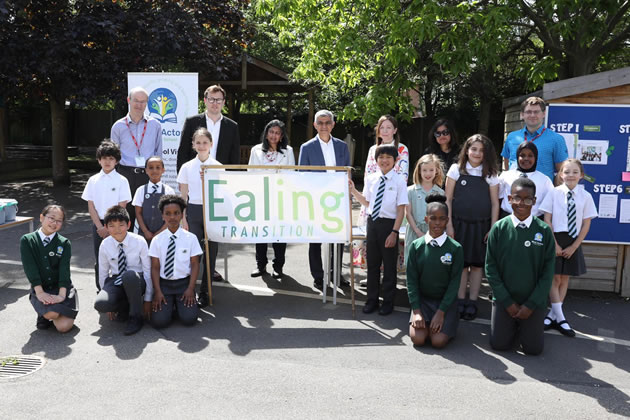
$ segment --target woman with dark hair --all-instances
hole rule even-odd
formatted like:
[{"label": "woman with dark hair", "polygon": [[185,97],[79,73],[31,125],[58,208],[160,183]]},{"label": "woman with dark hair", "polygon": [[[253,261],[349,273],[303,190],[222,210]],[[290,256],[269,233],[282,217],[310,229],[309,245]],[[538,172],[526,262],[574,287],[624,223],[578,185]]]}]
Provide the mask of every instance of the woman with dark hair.
[{"label": "woman with dark hair", "polygon": [[[287,136],[284,123],[279,120],[275,119],[267,124],[261,136],[261,143],[256,145],[252,148],[249,161],[249,165],[270,165],[274,166],[283,165],[295,165],[295,157]],[[285,261],[286,243],[280,243],[274,242],[272,245],[274,252],[273,268],[272,277],[278,279],[282,278],[283,272],[283,266]],[[258,277],[267,274],[266,267],[268,261],[267,254],[268,243],[260,243],[256,245],[256,259],[257,267],[251,273],[251,277]]]},{"label": "woman with dark hair", "polygon": [[454,163],[457,163],[459,148],[457,136],[454,126],[451,121],[445,118],[440,118],[435,123],[429,132],[429,147],[426,147],[425,154],[436,154],[445,164],[445,171],[449,169]]}]

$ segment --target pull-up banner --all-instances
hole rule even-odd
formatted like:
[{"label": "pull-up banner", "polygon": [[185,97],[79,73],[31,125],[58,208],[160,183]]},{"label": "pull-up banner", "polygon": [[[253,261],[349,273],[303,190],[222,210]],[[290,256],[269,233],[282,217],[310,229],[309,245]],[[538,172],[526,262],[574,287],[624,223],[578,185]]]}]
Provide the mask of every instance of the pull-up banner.
[{"label": "pull-up banner", "polygon": [[301,172],[287,171],[278,173],[246,171],[222,171],[204,167],[204,210],[207,234],[210,241],[233,243],[270,243],[274,242],[297,243],[344,243],[349,241],[351,225],[350,221],[348,176],[346,172]]}]

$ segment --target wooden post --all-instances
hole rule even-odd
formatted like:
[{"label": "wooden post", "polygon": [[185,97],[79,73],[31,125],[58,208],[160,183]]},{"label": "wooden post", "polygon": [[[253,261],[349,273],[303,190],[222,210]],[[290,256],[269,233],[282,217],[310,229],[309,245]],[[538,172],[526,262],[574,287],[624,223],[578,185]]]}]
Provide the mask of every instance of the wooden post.
[{"label": "wooden post", "polygon": [[[349,239],[350,264],[351,282],[350,284],[351,288],[351,298],[352,314],[353,318],[356,318],[355,293],[355,277],[353,259],[353,237],[352,230],[353,226],[352,207],[352,198],[349,185],[348,186],[348,194],[350,203],[349,208],[349,220],[350,224]],[[347,172],[349,181],[351,179],[351,168],[348,168]]]},{"label": "wooden post", "polygon": [[209,303],[211,307],[213,304],[212,290],[212,286],[211,277],[213,272],[213,268],[210,264],[209,247],[207,232],[206,221],[206,211],[205,188],[205,171],[202,166],[202,171],[201,175],[202,181],[202,200],[203,216],[202,214],[204,233],[205,260],[206,268],[206,280],[208,284]]},{"label": "wooden post", "polygon": [[308,120],[306,125],[307,127],[307,139],[309,139],[313,138],[313,132],[314,126],[313,128],[314,108],[314,97],[313,90],[312,88],[308,90]]},{"label": "wooden post", "polygon": [[287,104],[286,129],[287,135],[289,142],[290,145],[291,143],[292,121],[292,93],[290,92],[288,93]]}]

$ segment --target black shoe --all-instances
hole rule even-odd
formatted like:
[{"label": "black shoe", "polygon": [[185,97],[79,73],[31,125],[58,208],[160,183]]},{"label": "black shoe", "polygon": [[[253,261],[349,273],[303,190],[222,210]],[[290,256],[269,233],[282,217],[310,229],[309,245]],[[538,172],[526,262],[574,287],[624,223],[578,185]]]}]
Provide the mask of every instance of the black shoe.
[{"label": "black shoe", "polygon": [[366,303],[362,309],[363,313],[368,314],[372,313],[378,309],[378,303],[376,302],[366,302]]},{"label": "black shoe", "polygon": [[477,315],[478,309],[475,302],[471,301],[470,301],[468,305],[466,306],[465,311],[463,315],[463,319],[466,320],[471,321],[475,319],[476,319]]},{"label": "black shoe", "polygon": [[197,300],[197,306],[200,308],[207,307],[209,304],[209,297],[208,293],[204,292],[200,292],[198,295]]},{"label": "black shoe", "polygon": [[280,269],[278,270],[274,268],[272,272],[272,277],[275,279],[281,279],[283,275],[283,271]]},{"label": "black shoe", "polygon": [[393,311],[393,304],[383,304],[380,308],[378,314],[384,316],[391,314]]},{"label": "black shoe", "polygon": [[319,290],[323,290],[323,280],[321,279],[315,279],[313,283],[313,287]]},{"label": "black shoe", "polygon": [[143,318],[140,316],[131,316],[128,321],[127,325],[123,334],[128,336],[134,334],[141,330],[143,326]]},{"label": "black shoe", "polygon": [[221,274],[216,271],[214,271],[212,275],[212,281],[215,282],[223,282],[224,280],[224,279],[221,275]]},{"label": "black shoe", "polygon": [[129,319],[129,312],[127,311],[123,312],[117,312],[115,316],[115,321],[122,322],[128,321]]},{"label": "black shoe", "polygon": [[251,272],[250,276],[256,278],[254,277],[259,277],[265,274],[269,274],[268,273],[265,268],[257,268]]},{"label": "black shoe", "polygon": [[36,324],[36,328],[42,330],[48,329],[53,323],[51,320],[49,320],[42,316],[38,316],[37,319]]},{"label": "black shoe", "polygon": [[545,317],[545,320],[549,320],[550,322],[551,323],[547,324],[543,322],[545,332],[546,331],[556,327],[556,321],[548,317]]},{"label": "black shoe", "polygon": [[576,334],[574,330],[570,328],[568,329],[563,328],[562,325],[566,324],[567,326],[569,325],[567,321],[566,320],[562,320],[562,321],[556,323],[555,328],[558,331],[565,336],[573,338]]}]

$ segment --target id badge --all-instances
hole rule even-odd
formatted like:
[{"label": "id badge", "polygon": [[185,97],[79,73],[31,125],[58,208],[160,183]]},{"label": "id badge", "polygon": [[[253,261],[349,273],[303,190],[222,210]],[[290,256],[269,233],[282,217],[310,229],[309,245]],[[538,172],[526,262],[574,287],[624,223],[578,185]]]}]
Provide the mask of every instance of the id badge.
[{"label": "id badge", "polygon": [[145,158],[142,156],[136,156],[135,159],[136,167],[139,167],[144,168],[145,166]]}]

